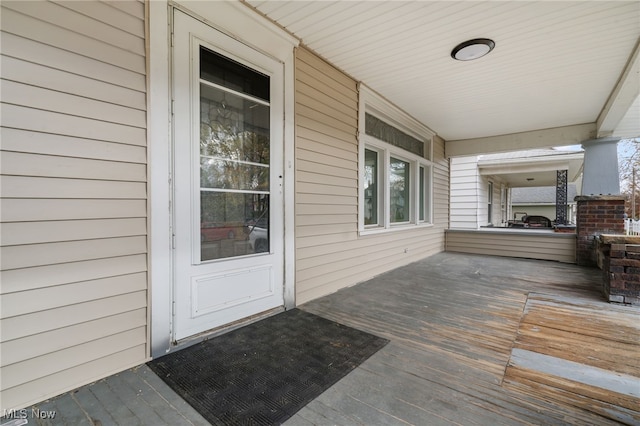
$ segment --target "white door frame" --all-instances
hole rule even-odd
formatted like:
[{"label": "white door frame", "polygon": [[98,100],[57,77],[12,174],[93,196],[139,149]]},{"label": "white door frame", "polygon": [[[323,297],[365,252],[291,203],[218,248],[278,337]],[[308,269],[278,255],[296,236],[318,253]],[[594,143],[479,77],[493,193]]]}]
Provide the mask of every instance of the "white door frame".
[{"label": "white door frame", "polygon": [[[173,16],[173,107],[173,170],[174,280],[174,306],[173,339],[179,341],[258,315],[284,307],[283,192],[284,67],[282,63],[236,40],[176,9]],[[201,233],[202,221],[226,220],[216,214],[216,219],[203,219],[201,207],[202,191],[202,161],[213,161],[208,157],[201,157],[202,96],[208,89],[211,102],[216,102],[216,96],[222,96],[230,101],[230,111],[238,111],[240,122],[245,123],[245,112],[250,117],[246,125],[251,125],[251,111],[243,109],[243,102],[261,107],[254,111],[268,111],[269,158],[265,162],[269,176],[267,187],[258,192],[247,187],[234,187],[217,192],[205,192],[205,197],[242,197],[246,209],[247,196],[253,199],[257,194],[268,195],[268,230],[269,250],[261,253],[248,252],[249,242],[237,238],[245,236],[238,227],[232,240],[215,243],[202,242]],[[257,75],[268,76],[264,84],[271,88],[267,100],[232,88],[214,85],[215,81],[201,77],[201,54],[202,50],[215,52],[252,70]],[[233,216],[234,225],[249,218],[245,210],[242,216]],[[249,169],[242,170],[250,178],[258,177]],[[216,245],[220,251],[211,252]]]},{"label": "white door frame", "polygon": [[172,287],[173,265],[171,201],[171,132],[172,127],[171,98],[171,8],[176,7],[197,18],[203,16],[208,24],[229,35],[284,63],[285,90],[284,99],[284,222],[284,302],[287,309],[295,307],[294,184],[294,50],[299,41],[240,2],[187,2],[189,9],[182,6],[179,2],[149,1],[147,5],[148,69],[147,98],[149,199],[148,208],[149,253],[148,260],[150,318],[150,355],[155,358],[178,348],[171,340],[172,328]]}]

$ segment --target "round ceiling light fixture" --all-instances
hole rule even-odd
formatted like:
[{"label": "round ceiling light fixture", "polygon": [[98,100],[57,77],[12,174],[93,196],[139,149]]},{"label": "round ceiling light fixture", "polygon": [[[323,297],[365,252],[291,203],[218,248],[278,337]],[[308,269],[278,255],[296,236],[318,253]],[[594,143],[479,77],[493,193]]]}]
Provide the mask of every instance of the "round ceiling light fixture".
[{"label": "round ceiling light fixture", "polygon": [[485,38],[478,38],[462,42],[454,48],[451,53],[451,57],[457,60],[466,61],[477,59],[486,55],[495,47],[495,43],[493,40]]}]

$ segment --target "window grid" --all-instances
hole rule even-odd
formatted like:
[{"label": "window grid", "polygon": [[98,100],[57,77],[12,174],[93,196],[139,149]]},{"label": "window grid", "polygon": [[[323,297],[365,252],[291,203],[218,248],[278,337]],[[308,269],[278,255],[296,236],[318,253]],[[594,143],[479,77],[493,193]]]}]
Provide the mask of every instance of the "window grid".
[{"label": "window grid", "polygon": [[[365,235],[383,232],[392,232],[433,225],[433,138],[436,133],[394,105],[363,84],[359,84],[359,107],[358,124],[359,156],[358,227],[360,235]],[[402,188],[395,188],[392,195],[391,187],[391,158],[403,161],[408,165]],[[368,183],[372,172],[365,167],[367,151],[377,152],[377,191]],[[399,200],[403,200],[405,207],[408,202],[408,211],[403,207],[398,215],[392,214],[391,196],[394,195],[395,210],[398,214]],[[377,208],[377,221],[373,216],[374,201]],[[369,152],[369,168],[373,157]],[[377,199],[371,198],[377,192]]]},{"label": "window grid", "polygon": [[431,192],[432,178],[432,165],[430,161],[411,154],[367,135],[363,148],[364,166],[361,170],[363,184],[360,189],[363,193],[362,200],[362,216],[360,229],[365,232],[384,231],[431,224],[432,212]]},{"label": "window grid", "polygon": [[365,226],[379,226],[380,189],[380,155],[378,151],[370,149],[365,149],[365,153],[364,186],[363,190],[364,194],[364,222]]}]

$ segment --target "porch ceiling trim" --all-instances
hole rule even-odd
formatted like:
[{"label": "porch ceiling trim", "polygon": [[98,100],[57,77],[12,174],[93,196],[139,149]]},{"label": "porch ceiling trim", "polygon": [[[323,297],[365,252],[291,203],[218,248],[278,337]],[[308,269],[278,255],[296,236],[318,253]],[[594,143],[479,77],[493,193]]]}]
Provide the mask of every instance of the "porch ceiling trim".
[{"label": "porch ceiling trim", "polygon": [[612,92],[597,120],[597,137],[617,136],[626,137],[640,137],[638,133],[638,128],[640,121],[636,118],[636,125],[631,134],[616,134],[616,130],[621,122],[629,112],[634,104],[638,102],[640,94],[640,39],[639,39],[620,79]]},{"label": "porch ceiling trim", "polygon": [[526,132],[479,138],[445,141],[445,151],[446,157],[466,156],[526,150],[538,148],[546,148],[557,146],[575,145],[596,137],[596,123],[587,123]]},{"label": "porch ceiling trim", "polygon": [[582,172],[582,167],[584,159],[584,152],[572,154],[560,154],[556,156],[525,157],[521,158],[480,160],[478,163],[479,174],[485,176],[498,176],[506,181],[511,187],[534,186],[543,186],[555,184],[558,170],[567,170],[569,174],[569,182],[574,182],[579,178]]},{"label": "porch ceiling trim", "polygon": [[497,165],[499,164],[480,166],[479,169],[481,175],[494,175],[520,173],[549,172],[554,172],[558,170],[567,170],[571,167],[569,161],[547,161],[545,162],[540,162],[524,164],[507,164]]}]

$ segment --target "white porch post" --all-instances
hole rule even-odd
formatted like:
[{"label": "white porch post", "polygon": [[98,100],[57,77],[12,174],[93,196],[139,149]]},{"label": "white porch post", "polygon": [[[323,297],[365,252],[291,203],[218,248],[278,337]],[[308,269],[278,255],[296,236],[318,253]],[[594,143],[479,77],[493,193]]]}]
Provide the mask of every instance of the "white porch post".
[{"label": "white porch post", "polygon": [[617,144],[620,138],[604,138],[590,140],[583,142],[582,145],[585,151],[584,158],[584,169],[583,176],[582,195],[620,195],[620,190],[617,154]]}]

